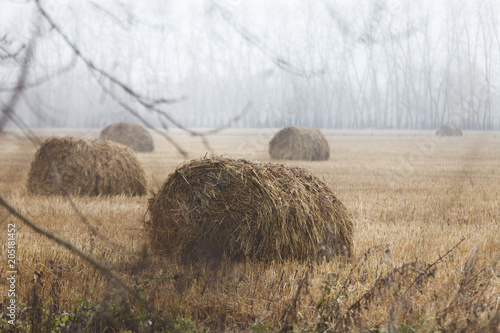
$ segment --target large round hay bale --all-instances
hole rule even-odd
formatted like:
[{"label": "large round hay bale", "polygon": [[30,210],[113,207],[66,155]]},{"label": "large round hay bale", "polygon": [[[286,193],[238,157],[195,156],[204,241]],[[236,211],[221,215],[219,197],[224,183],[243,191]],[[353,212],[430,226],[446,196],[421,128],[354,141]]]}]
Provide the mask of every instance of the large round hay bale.
[{"label": "large round hay bale", "polygon": [[122,145],[107,141],[67,137],[62,138],[52,137],[46,140],[37,151],[32,162],[28,178],[28,191],[33,194],[51,195],[68,193],[74,195],[142,195],[146,193],[145,183],[146,185],[145,172],[131,149]]},{"label": "large round hay bale", "polygon": [[352,251],[353,225],[345,207],[323,182],[304,169],[281,164],[252,162],[221,157],[215,157],[188,161],[179,166],[167,178],[156,195],[149,199],[149,219],[147,227],[152,247],[169,255],[182,260],[211,258],[216,259],[281,261],[285,259],[315,259],[336,256],[350,256]]},{"label": "large round hay bale", "polygon": [[272,158],[276,159],[297,160],[310,160],[314,161],[321,160],[328,160],[330,152],[330,148],[326,139],[320,131],[316,129],[304,127],[286,127],[275,134],[269,144],[269,152]]},{"label": "large round hay bale", "polygon": [[102,130],[99,137],[104,140],[110,140],[127,146],[138,152],[149,152],[153,151],[154,147],[153,139],[149,131],[140,124],[129,122],[118,122],[109,125]]},{"label": "large round hay bale", "polygon": [[448,123],[439,127],[436,131],[436,135],[439,136],[463,136],[463,134],[462,129],[458,126],[452,123]]}]

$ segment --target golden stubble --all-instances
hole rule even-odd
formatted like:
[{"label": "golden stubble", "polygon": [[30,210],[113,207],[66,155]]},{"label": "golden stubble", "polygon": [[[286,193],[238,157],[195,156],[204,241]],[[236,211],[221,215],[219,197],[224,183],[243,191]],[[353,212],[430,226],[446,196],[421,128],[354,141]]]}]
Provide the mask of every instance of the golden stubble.
[{"label": "golden stubble", "polygon": [[[500,292],[500,139],[496,137],[478,137],[438,138],[427,136],[327,136],[331,151],[330,160],[321,162],[286,161],[285,163],[305,168],[324,181],[349,210],[354,222],[354,260],[311,264],[290,261],[282,264],[247,263],[185,266],[150,251],[144,229],[148,196],[74,197],[74,202],[98,233],[94,235],[62,196],[27,195],[26,184],[29,165],[36,149],[23,138],[0,137],[0,191],[10,203],[35,222],[69,241],[108,266],[130,284],[144,285],[143,293],[152,309],[161,309],[192,319],[199,324],[218,330],[244,329],[256,322],[273,322],[275,328],[290,318],[290,304],[297,300],[295,321],[304,327],[314,327],[319,319],[316,307],[325,292],[325,284],[332,289],[330,297],[338,291],[343,291],[335,299],[341,314],[350,313],[357,316],[352,328],[398,325],[405,322],[430,330],[437,326],[436,317],[444,318],[445,324],[467,317],[466,308],[483,306],[476,319],[486,325],[491,315],[498,312]],[[42,293],[48,301],[57,285],[57,312],[71,311],[77,300],[90,298],[99,303],[113,287],[95,269],[73,254],[30,230],[0,208],[2,258],[6,258],[6,223],[17,224],[17,242],[18,296],[20,301],[29,299],[34,277],[45,281]],[[258,133],[251,136],[221,135],[208,138],[213,151],[231,157],[262,161],[270,160],[267,152],[270,135]],[[136,153],[146,172],[149,192],[154,191],[184,158],[160,137],[155,137],[155,151],[151,153]],[[178,136],[177,141],[195,158],[206,156],[207,150],[196,137]],[[369,291],[374,295],[361,310],[349,309]],[[433,266],[428,267],[463,239],[462,243]],[[1,294],[6,296],[6,284],[1,284]],[[393,272],[407,264],[405,272]],[[301,293],[297,296],[297,288],[302,283]]]}]

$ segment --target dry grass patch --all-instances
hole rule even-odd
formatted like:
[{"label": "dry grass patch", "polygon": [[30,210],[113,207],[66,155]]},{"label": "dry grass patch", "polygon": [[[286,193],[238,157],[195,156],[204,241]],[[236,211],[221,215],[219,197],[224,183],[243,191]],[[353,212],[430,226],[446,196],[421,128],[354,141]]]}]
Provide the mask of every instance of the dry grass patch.
[{"label": "dry grass patch", "polygon": [[[100,234],[95,236],[61,196],[30,196],[24,188],[34,148],[9,140],[0,145],[0,192],[31,219],[67,239],[105,263],[147,299],[146,306],[123,294],[85,262],[27,229],[3,211],[0,215],[0,230],[6,230],[6,223],[16,222],[18,231],[18,300],[27,305],[37,304],[55,318],[66,312],[73,314],[69,324],[73,331],[97,332],[111,326],[116,330],[148,331],[140,323],[151,320],[159,331],[161,323],[189,318],[199,327],[209,327],[212,331],[271,330],[294,327],[296,331],[352,331],[485,332],[494,332],[500,330],[499,311],[500,284],[499,189],[500,142],[498,138],[461,137],[442,140],[435,137],[331,137],[327,139],[335,146],[338,158],[329,162],[294,162],[297,166],[307,168],[329,187],[353,215],[355,252],[351,262],[335,261],[310,264],[296,261],[265,264],[255,262],[223,263],[218,267],[207,264],[183,265],[147,249],[147,234],[143,223],[147,197],[74,197],[75,203]],[[163,178],[183,159],[165,142],[154,153],[137,155],[150,180]],[[233,158],[244,158],[246,153],[239,148],[248,146],[255,159],[265,159],[268,141],[247,137],[228,138],[221,136],[210,140],[215,150],[230,152]],[[180,137],[180,141],[196,156],[204,156],[197,139]],[[33,317],[23,306],[19,313],[20,325]],[[5,298],[7,285],[2,283],[0,291]],[[7,249],[3,245],[0,254],[6,259]],[[0,241],[5,245],[6,233],[1,232]],[[33,295],[39,295],[38,304]],[[48,319],[42,316],[40,324]]]}]

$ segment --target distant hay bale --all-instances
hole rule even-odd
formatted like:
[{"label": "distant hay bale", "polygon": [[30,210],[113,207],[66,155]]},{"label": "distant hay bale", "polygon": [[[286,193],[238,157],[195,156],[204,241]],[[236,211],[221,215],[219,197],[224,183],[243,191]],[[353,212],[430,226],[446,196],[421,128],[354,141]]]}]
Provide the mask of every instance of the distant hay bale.
[{"label": "distant hay bale", "polygon": [[46,140],[37,151],[32,162],[28,178],[28,191],[33,194],[50,195],[64,194],[97,196],[96,195],[143,195],[147,192],[145,186],[146,182],[144,170],[136,158],[132,150],[125,146],[108,141],[84,139],[71,137],[58,138],[52,137]]},{"label": "distant hay bale", "polygon": [[129,122],[118,122],[109,125],[102,130],[99,137],[104,140],[110,140],[127,146],[138,152],[149,152],[153,151],[154,147],[153,139],[149,131],[140,124]]},{"label": "distant hay bale", "polygon": [[304,169],[281,164],[252,162],[221,157],[214,157],[188,161],[179,166],[167,178],[156,195],[149,199],[147,230],[153,248],[182,260],[201,259],[217,259],[277,261],[288,259],[302,260],[336,256],[350,256],[352,251],[353,225],[345,207],[323,182]]},{"label": "distant hay bale", "polygon": [[448,123],[439,127],[436,131],[436,135],[439,136],[463,136],[463,134],[462,129],[458,126],[452,123]]},{"label": "distant hay bale", "polygon": [[269,144],[269,152],[272,158],[276,159],[297,160],[310,160],[314,161],[323,160],[328,160],[330,152],[330,148],[326,139],[320,131],[316,129],[304,127],[286,127],[275,134]]}]

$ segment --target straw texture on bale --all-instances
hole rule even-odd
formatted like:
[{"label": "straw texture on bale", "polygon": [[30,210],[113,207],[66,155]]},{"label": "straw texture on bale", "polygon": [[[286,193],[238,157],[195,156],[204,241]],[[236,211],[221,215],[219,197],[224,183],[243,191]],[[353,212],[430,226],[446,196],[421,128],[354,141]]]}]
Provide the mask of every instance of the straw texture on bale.
[{"label": "straw texture on bale", "polygon": [[458,126],[452,123],[448,123],[439,127],[436,131],[436,135],[439,136],[463,136],[463,134],[462,129]]},{"label": "straw texture on bale", "polygon": [[221,157],[215,157],[188,161],[179,166],[167,178],[156,195],[149,199],[149,220],[147,224],[148,232],[153,248],[182,260],[227,258],[238,261],[243,260],[281,261],[287,259],[299,260],[329,258],[339,255],[350,257],[352,249],[353,225],[345,207],[334,195],[324,183],[304,169],[281,164],[252,162]]},{"label": "straw texture on bale", "polygon": [[149,152],[153,151],[154,147],[153,139],[149,131],[140,124],[129,122],[117,122],[106,127],[100,132],[100,139],[113,141],[127,146],[138,152]]},{"label": "straw texture on bale", "polygon": [[328,160],[330,153],[330,149],[327,141],[323,134],[319,130],[305,127],[286,127],[275,134],[269,144],[269,152],[272,158],[276,159],[295,160],[310,160],[314,161],[323,160]]},{"label": "straw texture on bale", "polygon": [[131,149],[125,146],[108,141],[84,139],[71,137],[60,138],[52,137],[46,140],[37,151],[32,162],[28,178],[28,191],[33,194],[52,195],[60,194],[85,195],[93,196],[100,195],[142,195],[146,193],[145,183],[146,185],[145,172]]}]

